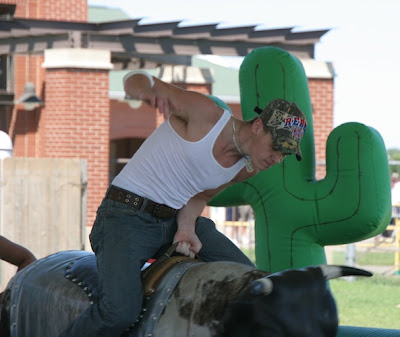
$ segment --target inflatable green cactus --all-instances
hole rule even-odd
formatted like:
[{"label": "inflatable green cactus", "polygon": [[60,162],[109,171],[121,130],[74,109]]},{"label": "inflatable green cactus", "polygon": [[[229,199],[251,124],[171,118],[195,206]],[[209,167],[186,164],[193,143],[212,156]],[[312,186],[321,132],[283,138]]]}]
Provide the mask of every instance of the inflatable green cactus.
[{"label": "inflatable green cactus", "polygon": [[299,163],[294,156],[287,157],[282,163],[243,182],[231,186],[211,200],[210,206],[222,206],[251,205],[255,214],[256,261],[259,268],[273,272],[289,268],[299,268],[307,265],[326,263],[324,246],[355,242],[381,233],[390,221],[391,213],[390,178],[386,149],[382,139],[378,132],[372,128],[359,123],[349,123],[341,125],[332,131],[327,142],[327,174],[325,180],[315,181],[315,158],[312,111],[307,79],[301,63],[296,57],[285,51],[274,47],[266,47],[253,50],[243,61],[239,74],[241,102],[244,120],[249,120],[257,115],[253,111],[255,105],[264,108],[272,99],[281,98],[296,102],[306,115],[308,126],[301,145],[303,160]]}]

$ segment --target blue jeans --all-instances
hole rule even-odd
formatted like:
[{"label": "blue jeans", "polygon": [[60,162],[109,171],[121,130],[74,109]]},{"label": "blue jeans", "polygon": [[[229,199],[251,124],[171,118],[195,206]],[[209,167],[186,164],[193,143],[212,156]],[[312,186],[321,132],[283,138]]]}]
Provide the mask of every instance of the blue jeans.
[{"label": "blue jeans", "polygon": [[[156,256],[171,246],[177,228],[176,217],[165,219],[159,219],[145,212],[109,199],[104,199],[97,212],[97,216],[90,235],[91,244],[96,257],[99,279],[99,290],[100,298],[97,304],[90,307],[80,316],[73,323],[60,337],[84,337],[107,336],[114,337],[119,336],[135,322],[141,311],[143,295],[141,276],[141,268],[148,259]],[[196,233],[202,243],[202,248],[198,255],[205,261],[216,261],[220,260],[240,262],[249,265],[253,265],[249,259],[227,238],[217,230],[214,223],[208,219],[200,217],[196,224]]]}]

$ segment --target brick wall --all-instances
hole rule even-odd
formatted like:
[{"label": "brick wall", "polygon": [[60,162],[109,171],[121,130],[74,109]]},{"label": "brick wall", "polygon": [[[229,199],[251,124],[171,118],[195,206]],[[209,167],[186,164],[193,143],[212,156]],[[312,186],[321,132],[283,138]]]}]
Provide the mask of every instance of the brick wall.
[{"label": "brick wall", "polygon": [[[26,111],[22,105],[16,105],[12,114],[11,121],[8,132],[12,138],[14,147],[14,156],[34,157],[38,155],[37,149],[38,139],[37,133],[39,128],[40,118],[40,109],[36,109],[32,111]],[[14,55],[15,69],[15,84],[14,89],[16,100],[20,97],[24,91],[24,87],[27,82],[31,82],[35,84],[36,92],[43,100],[44,94],[44,69],[40,66],[43,62],[43,56],[32,55],[28,56],[22,55]]]},{"label": "brick wall", "polygon": [[[16,4],[15,16],[22,18],[73,21],[87,21],[88,11],[87,0],[0,0],[0,4]],[[34,157],[38,156],[39,140],[41,109],[36,109],[33,111],[25,111],[20,104],[14,108],[8,132],[13,139],[15,156],[30,156]],[[43,59],[43,55],[14,55],[14,76],[15,82],[14,89],[15,97],[18,98],[22,95],[26,82],[33,82],[35,86],[37,94],[44,100],[45,75],[46,73],[42,67]]]},{"label": "brick wall", "polygon": [[[31,111],[21,110],[21,105],[14,109],[11,120],[9,133],[14,141],[14,156],[51,157],[78,157],[88,159],[88,192],[87,225],[92,225],[95,216],[95,212],[108,185],[109,175],[109,156],[110,104],[108,96],[108,71],[61,69],[42,69],[43,56],[31,55],[15,55],[15,96],[19,97],[22,93],[26,82],[34,82],[37,94],[45,101],[45,107]],[[0,4],[17,4],[16,17],[53,20],[87,21],[87,0],[0,0]],[[333,127],[333,80],[310,79],[309,84],[312,103],[317,164],[325,162],[325,154],[326,140]],[[196,85],[180,84],[185,88],[207,93],[211,91],[209,85]],[[163,121],[163,116],[154,114],[150,123],[156,127]],[[322,179],[325,175],[325,165],[317,165],[317,179]],[[234,115],[240,115],[234,108]]]},{"label": "brick wall", "polygon": [[15,4],[17,5],[15,13],[15,17],[37,19],[68,21],[77,21],[86,22],[88,17],[88,11],[87,0],[0,0],[0,4]]},{"label": "brick wall", "polygon": [[92,225],[95,217],[95,213],[103,197],[109,182],[109,161],[110,103],[108,93],[108,85],[109,79],[107,70],[56,69],[47,69],[46,84],[46,106],[43,110],[40,148],[40,155],[44,157],[83,158],[88,160],[87,217],[87,225]]},{"label": "brick wall", "polygon": [[317,180],[325,178],[326,172],[325,167],[326,155],[326,142],[329,135],[333,129],[334,123],[333,116],[334,100],[334,84],[332,79],[309,79],[309,86],[313,112],[314,135],[316,159],[316,176]]},{"label": "brick wall", "polygon": [[[42,68],[44,57],[36,55],[15,55],[15,83],[14,90],[16,98],[20,97],[27,82],[33,82],[36,88],[36,92],[45,102],[45,107],[26,112],[21,105],[17,105],[13,111],[8,132],[13,139],[14,147],[14,156],[35,157],[49,157],[84,158],[88,160],[87,219],[87,224],[91,225],[94,221],[95,213],[108,185],[109,173],[109,109],[108,86],[108,71],[60,70],[47,70]],[[87,21],[88,11],[87,0],[0,0],[0,4],[17,4],[15,17],[24,18],[69,21]]]}]

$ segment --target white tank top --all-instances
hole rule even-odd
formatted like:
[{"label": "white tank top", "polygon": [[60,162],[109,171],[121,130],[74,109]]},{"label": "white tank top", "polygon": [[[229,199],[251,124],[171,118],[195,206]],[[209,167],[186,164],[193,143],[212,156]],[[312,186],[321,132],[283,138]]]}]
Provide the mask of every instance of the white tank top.
[{"label": "white tank top", "polygon": [[159,203],[165,204],[176,209],[182,208],[190,198],[202,191],[216,188],[232,180],[245,165],[244,157],[228,169],[219,164],[213,155],[213,146],[220,133],[231,117],[229,111],[225,110],[221,118],[204,138],[196,142],[190,142],[185,140],[177,134],[170,124],[168,119],[148,137],[142,145],[113,181],[112,184]]}]

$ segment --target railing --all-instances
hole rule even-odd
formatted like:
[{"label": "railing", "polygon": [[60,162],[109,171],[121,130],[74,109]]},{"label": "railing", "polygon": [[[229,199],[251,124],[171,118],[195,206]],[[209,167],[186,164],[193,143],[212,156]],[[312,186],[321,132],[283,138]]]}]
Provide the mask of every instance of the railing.
[{"label": "railing", "polygon": [[[355,264],[362,267],[364,266],[373,270],[374,272],[385,275],[400,275],[400,216],[393,217],[393,223],[386,228],[385,235],[381,235],[353,244]],[[217,228],[230,239],[252,259],[255,260],[255,248],[254,221],[247,222],[245,221],[216,221]],[[348,263],[348,245],[340,245],[326,247],[328,263],[339,264],[344,264]]]},{"label": "railing", "polygon": [[255,242],[254,225],[254,221],[215,221],[218,230],[224,234],[240,248],[254,263],[255,261]]},{"label": "railing", "polygon": [[[356,256],[356,260],[359,261],[363,260],[363,264],[368,264],[368,254],[388,254],[392,256],[392,265],[387,267],[386,269],[382,267],[376,269],[381,270],[381,274],[389,274],[400,275],[400,215],[393,215],[392,222],[390,225],[388,225],[384,233],[372,239],[366,240],[355,244],[357,253]],[[370,262],[371,266],[375,263]]]}]

